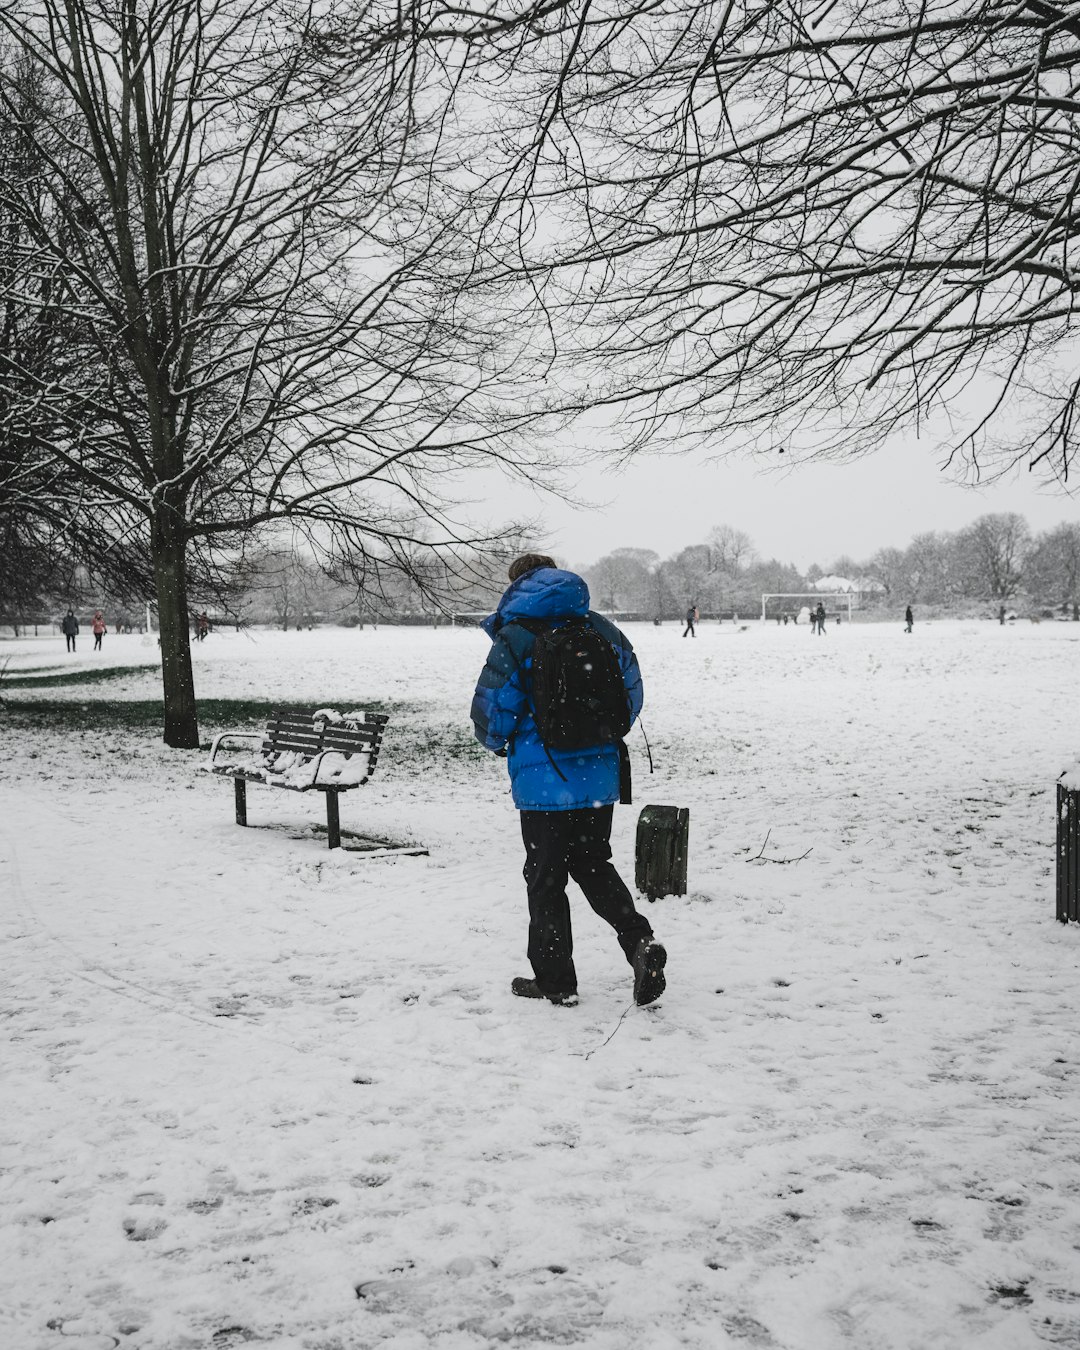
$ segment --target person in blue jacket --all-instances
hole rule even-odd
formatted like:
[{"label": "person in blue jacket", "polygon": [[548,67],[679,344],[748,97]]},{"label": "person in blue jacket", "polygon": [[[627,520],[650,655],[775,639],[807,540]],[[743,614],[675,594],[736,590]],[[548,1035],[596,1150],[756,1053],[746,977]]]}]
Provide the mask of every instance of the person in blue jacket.
[{"label": "person in blue jacket", "polygon": [[493,643],[474,695],[471,712],[477,739],[489,750],[507,757],[514,804],[519,809],[526,859],[524,870],[530,913],[528,955],[534,978],[515,977],[510,988],[515,995],[569,1005],[577,1003],[577,976],[573,960],[570,912],[566,891],[569,876],[575,880],[596,913],[614,928],[621,948],[634,971],[634,999],[640,1006],[653,1002],[664,992],[666,954],[611,861],[610,837],[614,804],[620,797],[620,746],[606,743],[587,750],[550,749],[542,743],[530,706],[530,670],[535,634],[515,619],[550,621],[554,626],[572,617],[583,617],[610,642],[618,657],[633,720],[639,716],[643,698],[641,676],[631,643],[617,627],[589,609],[589,587],[578,574],[559,569],[547,555],[526,554],[509,565],[510,584],[494,613],[481,623]]}]

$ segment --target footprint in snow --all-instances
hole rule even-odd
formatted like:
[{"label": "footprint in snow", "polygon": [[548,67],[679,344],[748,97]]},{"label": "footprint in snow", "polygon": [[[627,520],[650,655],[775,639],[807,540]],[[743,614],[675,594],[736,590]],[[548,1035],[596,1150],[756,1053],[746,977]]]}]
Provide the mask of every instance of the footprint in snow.
[{"label": "footprint in snow", "polygon": [[208,1214],[221,1208],[223,1203],[223,1197],[218,1196],[208,1199],[197,1199],[188,1203],[187,1208],[190,1211],[197,1214]]},{"label": "footprint in snow", "polygon": [[257,1339],[257,1334],[244,1327],[238,1325],[223,1328],[215,1332],[211,1338],[211,1345],[214,1350],[232,1350]]},{"label": "footprint in snow", "polygon": [[[116,1336],[106,1333],[81,1333],[77,1331],[62,1329],[59,1334],[63,1337],[62,1343],[63,1350],[114,1350],[121,1345],[120,1339]],[[71,1323],[65,1323],[63,1327],[69,1327]]]},{"label": "footprint in snow", "polygon": [[1033,1329],[1037,1336],[1052,1345],[1066,1347],[1071,1350],[1080,1345],[1080,1318],[1059,1316],[1034,1318]]},{"label": "footprint in snow", "polygon": [[990,1302],[1008,1308],[1016,1308],[1029,1305],[1033,1302],[1031,1295],[1026,1292],[1030,1280],[1026,1279],[1008,1283],[1002,1283],[991,1287],[989,1296]]},{"label": "footprint in snow", "polygon": [[293,1213],[298,1216],[310,1215],[338,1205],[338,1201],[334,1198],[313,1196],[305,1198],[294,1207]]},{"label": "footprint in snow", "polygon": [[[430,1305],[439,1302],[439,1287],[449,1278],[457,1280],[488,1273],[496,1268],[496,1262],[489,1257],[462,1257],[453,1258],[441,1270],[422,1275],[407,1274],[405,1270],[400,1272],[403,1278],[379,1278],[360,1282],[355,1287],[356,1298],[370,1302],[378,1309],[387,1311],[403,1305]],[[412,1270],[412,1263],[408,1262],[407,1269]]]},{"label": "footprint in snow", "polygon": [[350,1178],[350,1182],[354,1187],[377,1188],[384,1186],[391,1178],[389,1173],[369,1172],[357,1174]]},{"label": "footprint in snow", "polygon": [[766,1326],[747,1314],[737,1313],[722,1318],[722,1324],[729,1335],[735,1339],[745,1341],[754,1346],[768,1347],[776,1345],[771,1333]]}]

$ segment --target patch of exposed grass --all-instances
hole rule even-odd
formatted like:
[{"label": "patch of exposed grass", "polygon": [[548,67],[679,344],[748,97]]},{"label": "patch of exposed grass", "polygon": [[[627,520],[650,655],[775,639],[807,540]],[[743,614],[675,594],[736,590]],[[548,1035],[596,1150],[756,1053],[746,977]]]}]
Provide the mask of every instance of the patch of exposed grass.
[{"label": "patch of exposed grass", "polygon": [[448,723],[414,717],[410,719],[399,718],[391,722],[388,732],[396,753],[404,756],[409,763],[423,765],[433,773],[451,771],[454,761],[462,761],[466,764],[485,762],[491,754],[473,736],[467,718],[460,723]]},{"label": "patch of exposed grass", "polygon": [[151,665],[139,665],[74,671],[53,671],[49,673],[21,672],[5,676],[3,682],[4,689],[21,688],[38,688],[78,686],[101,683],[114,678],[119,678],[135,674],[158,673],[158,667]]},{"label": "patch of exposed grass", "polygon": [[[56,663],[49,663],[51,664],[23,667],[18,668],[15,674],[18,677],[56,673]],[[0,661],[0,672],[5,668],[4,663]]]},{"label": "patch of exposed grass", "polygon": [[[7,698],[4,704],[5,723],[13,729],[65,731],[108,730],[116,729],[160,731],[163,725],[163,704],[161,700],[92,700],[80,702],[43,699],[30,701]],[[198,705],[200,726],[243,729],[264,724],[272,712],[287,706],[296,706],[295,702],[287,700],[225,699],[201,699]],[[346,699],[336,699],[339,705],[386,712],[399,716],[417,711],[415,705],[377,700],[357,699],[354,693]],[[319,706],[334,706],[335,700],[325,698]]]}]

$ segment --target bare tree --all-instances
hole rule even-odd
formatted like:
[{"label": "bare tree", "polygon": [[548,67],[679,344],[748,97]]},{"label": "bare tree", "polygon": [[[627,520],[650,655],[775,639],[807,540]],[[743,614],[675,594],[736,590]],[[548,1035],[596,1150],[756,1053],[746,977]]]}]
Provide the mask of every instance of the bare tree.
[{"label": "bare tree", "polygon": [[520,250],[518,271],[543,298],[555,353],[565,356],[568,385],[582,402],[601,400],[621,407],[632,447],[658,435],[708,437],[719,451],[754,444],[775,454],[841,456],[877,446],[891,433],[948,418],[952,450],[973,474],[1023,461],[1063,480],[1075,456],[1079,382],[1072,357],[1077,281],[1080,23],[1070,7],[1045,0],[820,0],[816,3],[678,0],[659,6],[628,0],[599,10],[587,4],[529,6],[529,30],[507,41],[507,61],[530,75],[507,99],[518,116],[507,135],[499,226],[528,201],[537,226]]},{"label": "bare tree", "polygon": [[587,568],[585,573],[594,601],[599,607],[611,610],[650,611],[655,607],[655,573],[660,564],[659,555],[653,550],[630,547],[615,549]]},{"label": "bare tree", "polygon": [[931,599],[945,599],[952,593],[955,569],[953,561],[953,553],[949,536],[930,531],[915,535],[905,552],[906,568],[910,582],[908,599],[925,602]]},{"label": "bare tree", "polygon": [[864,570],[862,565],[849,555],[842,554],[834,560],[828,570],[828,574],[846,579],[856,579]]},{"label": "bare tree", "polygon": [[147,549],[133,537],[123,510],[84,483],[78,483],[31,437],[25,436],[23,409],[44,389],[65,379],[69,352],[85,339],[86,319],[55,303],[60,286],[55,262],[41,258],[31,221],[46,219],[51,209],[44,184],[57,130],[57,92],[42,70],[22,51],[0,45],[0,74],[5,96],[0,102],[0,593],[5,610],[14,615],[42,606],[50,593],[76,594],[79,567],[114,592],[145,596],[151,573]]},{"label": "bare tree", "polygon": [[748,609],[755,608],[760,604],[762,593],[798,592],[805,589],[805,580],[794,565],[774,559],[758,559],[749,566],[742,576],[738,597],[739,606]]},{"label": "bare tree", "polygon": [[1080,526],[1075,522],[1067,522],[1042,534],[1035,540],[1028,558],[1027,576],[1028,588],[1039,596],[1055,604],[1067,604],[1072,607],[1075,618],[1080,600]]},{"label": "bare tree", "polygon": [[681,600],[684,606],[693,605],[704,611],[716,608],[719,603],[723,578],[713,564],[713,550],[706,544],[694,544],[683,549],[666,563],[668,583],[675,599]]},{"label": "bare tree", "polygon": [[296,548],[283,545],[275,548],[268,548],[250,561],[245,574],[245,600],[253,617],[270,619],[284,631],[310,621],[313,611],[320,608],[321,594],[328,585],[327,579],[312,559]]},{"label": "bare tree", "polygon": [[738,577],[741,572],[755,561],[757,556],[753,541],[748,534],[732,526],[724,524],[713,527],[707,535],[707,543],[711,552],[710,564],[713,568],[733,579]]},{"label": "bare tree", "polygon": [[[115,0],[0,0],[0,34],[53,91],[39,109],[41,163],[30,193],[18,171],[0,179],[0,210],[28,242],[2,280],[8,313],[38,302],[43,278],[49,279],[48,311],[65,336],[59,370],[14,357],[2,446],[17,445],[117,538],[132,538],[150,564],[160,617],[167,744],[193,748],[199,741],[187,622],[189,570],[194,559],[231,562],[258,529],[283,520],[341,563],[363,573],[410,562],[416,549],[447,555],[497,539],[498,531],[466,531],[455,521],[451,476],[481,462],[528,475],[544,463],[518,436],[534,389],[523,375],[511,401],[501,377],[526,337],[501,328],[462,287],[476,273],[461,195],[469,167],[449,145],[447,113],[457,86],[444,49],[395,12],[366,10],[342,33],[322,8],[299,0]],[[18,119],[21,93],[6,68],[0,75],[0,115]]]},{"label": "bare tree", "polygon": [[893,547],[887,547],[877,551],[870,560],[866,568],[868,575],[882,586],[886,597],[892,599],[902,594],[913,599],[913,587],[908,557],[904,550]]},{"label": "bare tree", "polygon": [[988,596],[1005,602],[1016,592],[1021,581],[1031,544],[1030,530],[1023,516],[1016,513],[1000,513],[981,516],[972,525],[956,534],[956,545],[969,594]]}]

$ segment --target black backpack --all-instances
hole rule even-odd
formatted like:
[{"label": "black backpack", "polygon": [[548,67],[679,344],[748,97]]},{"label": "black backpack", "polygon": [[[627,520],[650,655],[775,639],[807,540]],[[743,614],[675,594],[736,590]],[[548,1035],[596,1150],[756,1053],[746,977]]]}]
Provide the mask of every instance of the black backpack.
[{"label": "black backpack", "polygon": [[548,749],[573,750],[620,742],[632,726],[629,701],[615,648],[584,618],[574,617],[556,627],[539,620],[514,620],[536,636],[532,654],[531,703],[541,741]]}]

